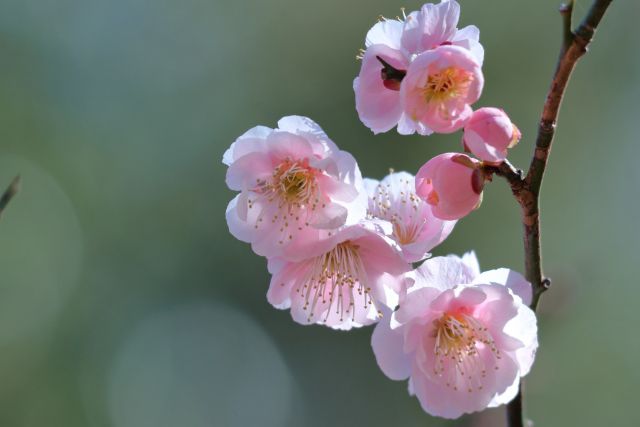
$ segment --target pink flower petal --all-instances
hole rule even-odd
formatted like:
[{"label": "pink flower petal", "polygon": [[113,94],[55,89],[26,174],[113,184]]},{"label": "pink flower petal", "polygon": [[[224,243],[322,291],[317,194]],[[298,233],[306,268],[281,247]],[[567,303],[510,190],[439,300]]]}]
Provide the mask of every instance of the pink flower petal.
[{"label": "pink flower petal", "polygon": [[386,87],[382,78],[381,72],[384,67],[378,58],[382,59],[398,70],[405,70],[408,66],[408,61],[402,52],[386,45],[376,44],[368,47],[363,57],[361,70],[359,75],[354,81],[354,89],[356,97],[356,107],[361,121],[375,133],[385,132],[397,125],[402,113],[400,102],[400,92]]},{"label": "pink flower petal", "polygon": [[402,22],[395,20],[390,20],[384,19],[374,25],[369,31],[366,36],[365,43],[365,47],[369,47],[373,45],[385,45],[396,50],[402,50],[401,41],[403,26]]},{"label": "pink flower petal", "polygon": [[451,1],[445,0],[438,4],[425,3],[419,12],[412,13],[407,17],[402,37],[402,44],[405,49],[412,53],[418,53],[435,48],[452,39],[456,32],[456,27],[459,19],[460,9],[459,4],[454,0]]},{"label": "pink flower petal", "polygon": [[401,332],[392,330],[390,326],[391,310],[386,310],[383,318],[376,326],[372,334],[371,343],[378,365],[385,375],[394,380],[405,380],[410,376],[411,370],[410,359],[402,350],[403,337]]},{"label": "pink flower petal", "polygon": [[510,289],[513,293],[521,298],[525,305],[530,305],[532,298],[532,288],[530,283],[519,273],[513,270],[503,268],[492,270],[484,272],[475,278],[473,284],[488,284],[493,283],[503,285]]}]

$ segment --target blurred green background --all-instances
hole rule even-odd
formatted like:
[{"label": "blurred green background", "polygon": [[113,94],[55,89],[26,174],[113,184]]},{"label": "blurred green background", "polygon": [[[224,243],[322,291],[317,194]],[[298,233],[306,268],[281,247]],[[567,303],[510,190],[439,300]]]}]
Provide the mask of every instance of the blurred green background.
[{"label": "blurred green background", "polygon": [[[381,178],[390,167],[415,172],[431,155],[460,148],[460,134],[402,138],[394,132],[376,137],[360,123],[355,112],[352,80],[360,68],[355,56],[377,15],[396,16],[401,6],[416,10],[422,3],[373,0],[327,1],[135,0],[1,0],[0,5],[0,187],[20,172],[24,187],[0,220],[0,427],[349,426],[501,426],[504,408],[450,422],[428,417],[406,390],[406,383],[389,381],[377,367],[369,343],[371,328],[342,334],[319,326],[304,327],[293,323],[288,312],[273,309],[264,298],[269,280],[265,261],[229,235],[224,219],[225,206],[234,195],[225,186],[222,153],[234,139],[255,124],[274,126],[281,115],[298,114],[315,118],[340,147],[356,155],[364,175]],[[543,191],[543,246],[546,273],[553,278],[553,289],[544,296],[540,321],[541,343],[537,362],[526,384],[528,414],[541,426],[638,425],[640,336],[634,327],[637,314],[639,233],[638,100],[640,96],[640,51],[637,44],[638,1],[616,1],[569,86]],[[528,165],[538,118],[556,59],[561,35],[558,1],[462,0],[461,25],[477,24],[486,53],[484,94],[476,106],[503,106],[525,135],[510,157],[520,167]],[[459,223],[449,240],[435,251],[436,255],[476,250],[484,270],[503,266],[523,270],[519,213],[505,183],[498,180],[486,189],[483,207]],[[576,15],[583,16],[589,2],[579,1]]]}]

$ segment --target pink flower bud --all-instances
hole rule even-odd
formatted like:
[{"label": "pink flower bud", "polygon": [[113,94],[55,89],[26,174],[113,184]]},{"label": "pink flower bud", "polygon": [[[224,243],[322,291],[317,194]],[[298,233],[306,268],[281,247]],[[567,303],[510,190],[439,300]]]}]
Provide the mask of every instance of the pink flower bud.
[{"label": "pink flower bud", "polygon": [[464,128],[463,142],[465,149],[469,151],[481,160],[488,163],[495,164],[501,163],[507,156],[507,150],[516,144],[520,141],[521,134],[517,127],[513,124],[507,115],[503,110],[496,108],[482,108],[474,112]]},{"label": "pink flower bud", "polygon": [[466,155],[458,153],[444,153],[433,158],[421,167],[416,176],[416,194],[432,206],[433,215],[444,220],[456,220],[465,216],[480,205],[485,178],[480,167],[480,162]]}]

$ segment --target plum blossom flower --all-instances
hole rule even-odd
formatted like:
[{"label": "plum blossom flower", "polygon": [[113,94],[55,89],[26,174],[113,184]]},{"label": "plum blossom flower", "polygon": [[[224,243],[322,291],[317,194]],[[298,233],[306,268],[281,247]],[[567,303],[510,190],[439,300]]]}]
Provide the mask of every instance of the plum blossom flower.
[{"label": "plum blossom flower", "polygon": [[254,251],[262,256],[279,256],[288,259],[300,259],[305,256],[304,247],[331,236],[336,229],[344,225],[354,224],[365,217],[367,205],[366,193],[363,187],[361,174],[355,160],[349,153],[339,150],[316,123],[306,117],[291,116],[280,119],[277,130],[259,126],[250,130],[236,140],[224,154],[223,161],[228,167],[226,181],[229,188],[240,192],[228,205],[226,213],[227,222],[231,233],[240,240],[251,243]]},{"label": "plum blossom flower", "polygon": [[275,307],[281,309],[290,309],[293,319],[297,322],[305,325],[313,323],[324,324],[332,328],[345,330],[370,324],[379,320],[383,307],[396,307],[403,275],[409,270],[409,265],[403,260],[393,242],[383,235],[388,231],[380,228],[390,227],[390,223],[379,221],[363,221],[362,223],[342,228],[328,240],[319,242],[308,253],[310,257],[301,261],[293,262],[270,257],[268,266],[272,276],[267,296],[269,302]]},{"label": "plum blossom flower", "polygon": [[373,217],[388,221],[393,225],[391,237],[400,246],[404,259],[408,262],[416,262],[425,258],[432,249],[446,239],[457,222],[442,220],[434,216],[430,205],[418,197],[415,193],[415,181],[414,176],[406,172],[392,172],[381,181],[365,178],[364,183],[369,195],[369,206],[368,213]]},{"label": "plum blossom flower", "polygon": [[517,394],[520,378],[528,373],[533,363],[537,346],[537,326],[535,314],[528,306],[532,295],[531,285],[519,273],[506,269],[491,270],[480,274],[477,259],[472,252],[461,258],[454,256],[431,258],[408,276],[409,287],[400,297],[400,307],[393,315],[381,321],[376,327],[372,337],[372,346],[379,366],[388,377],[394,380],[409,379],[409,392],[417,397],[423,409],[430,414],[447,418],[455,418],[464,414],[507,403]]},{"label": "plum blossom flower", "polygon": [[435,217],[446,220],[454,220],[462,218],[478,207],[481,202],[485,178],[480,166],[480,162],[466,155],[458,153],[444,153],[431,159],[421,167],[416,176],[416,194],[431,206]]},{"label": "plum blossom flower", "polygon": [[490,164],[498,164],[506,159],[508,149],[512,147],[520,141],[521,134],[517,127],[513,124],[507,115],[502,109],[487,107],[476,110],[464,127],[463,144],[465,148],[481,160]]},{"label": "plum blossom flower", "polygon": [[[479,29],[473,25],[457,30],[460,8],[455,0],[444,0],[437,4],[426,3],[419,11],[415,11],[396,20],[383,19],[372,27],[367,34],[365,41],[366,49],[362,55],[362,66],[358,77],[354,81],[354,89],[356,97],[356,108],[363,123],[375,133],[385,132],[400,124],[397,131],[402,134],[411,134],[416,130],[416,126],[411,124],[411,118],[407,116],[400,95],[402,82],[412,61],[421,53],[446,45],[457,46],[468,50],[480,68],[484,58],[484,51],[479,42]],[[422,126],[417,130],[427,134],[431,132]]]},{"label": "plum blossom flower", "polygon": [[400,95],[406,120],[398,124],[398,132],[408,134],[416,131],[423,136],[434,132],[450,133],[462,128],[472,113],[471,105],[480,97],[484,82],[480,64],[469,50],[456,46],[442,46],[418,55],[411,63],[403,80]]}]

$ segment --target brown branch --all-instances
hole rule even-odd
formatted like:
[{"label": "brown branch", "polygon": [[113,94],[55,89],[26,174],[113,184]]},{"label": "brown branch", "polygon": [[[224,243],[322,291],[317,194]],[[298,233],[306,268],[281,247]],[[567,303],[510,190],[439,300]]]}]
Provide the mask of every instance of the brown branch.
[{"label": "brown branch", "polygon": [[508,160],[505,160],[498,165],[494,165],[484,164],[482,167],[483,172],[488,179],[491,180],[491,176],[494,175],[500,176],[506,179],[513,189],[518,189],[519,192],[523,183],[524,175],[523,171],[514,167]]},{"label": "brown branch", "polygon": [[0,217],[8,204],[11,200],[18,192],[20,188],[20,182],[21,180],[20,175],[17,175],[12,181],[0,198]]},{"label": "brown branch", "polygon": [[[596,29],[612,0],[595,0],[580,26],[573,32],[571,28],[573,1],[571,0],[559,8],[563,19],[563,41],[558,62],[540,119],[534,154],[526,177],[522,178],[510,164],[504,163],[496,167],[485,167],[485,171],[505,177],[522,209],[522,215],[526,277],[531,282],[533,289],[531,308],[535,311],[543,292],[549,288],[551,282],[543,276],[541,258],[540,237],[539,202],[540,191],[552,144],[559,112],[566,88],[576,63],[587,51],[588,46],[592,40]],[[522,382],[520,391],[507,407],[507,419],[509,427],[524,427],[522,391]]]},{"label": "brown branch", "polygon": [[523,401],[522,397],[523,393],[523,383],[524,382],[520,381],[518,392],[515,398],[508,404],[506,409],[507,423],[507,427],[515,427],[513,426],[524,427],[523,410]]},{"label": "brown branch", "polygon": [[[521,193],[519,200],[523,210],[523,222],[525,229],[525,243],[526,275],[534,287],[533,310],[537,307],[540,296],[545,290],[540,259],[539,217],[538,206],[540,190],[553,140],[559,111],[568,82],[578,60],[585,54],[599,23],[612,0],[595,0],[583,21],[573,34],[567,38],[566,31],[562,51],[543,109],[539,126],[535,150],[524,184],[524,189]],[[565,29],[570,25],[571,18],[566,16],[572,12],[572,6],[570,2],[561,8]]]}]

